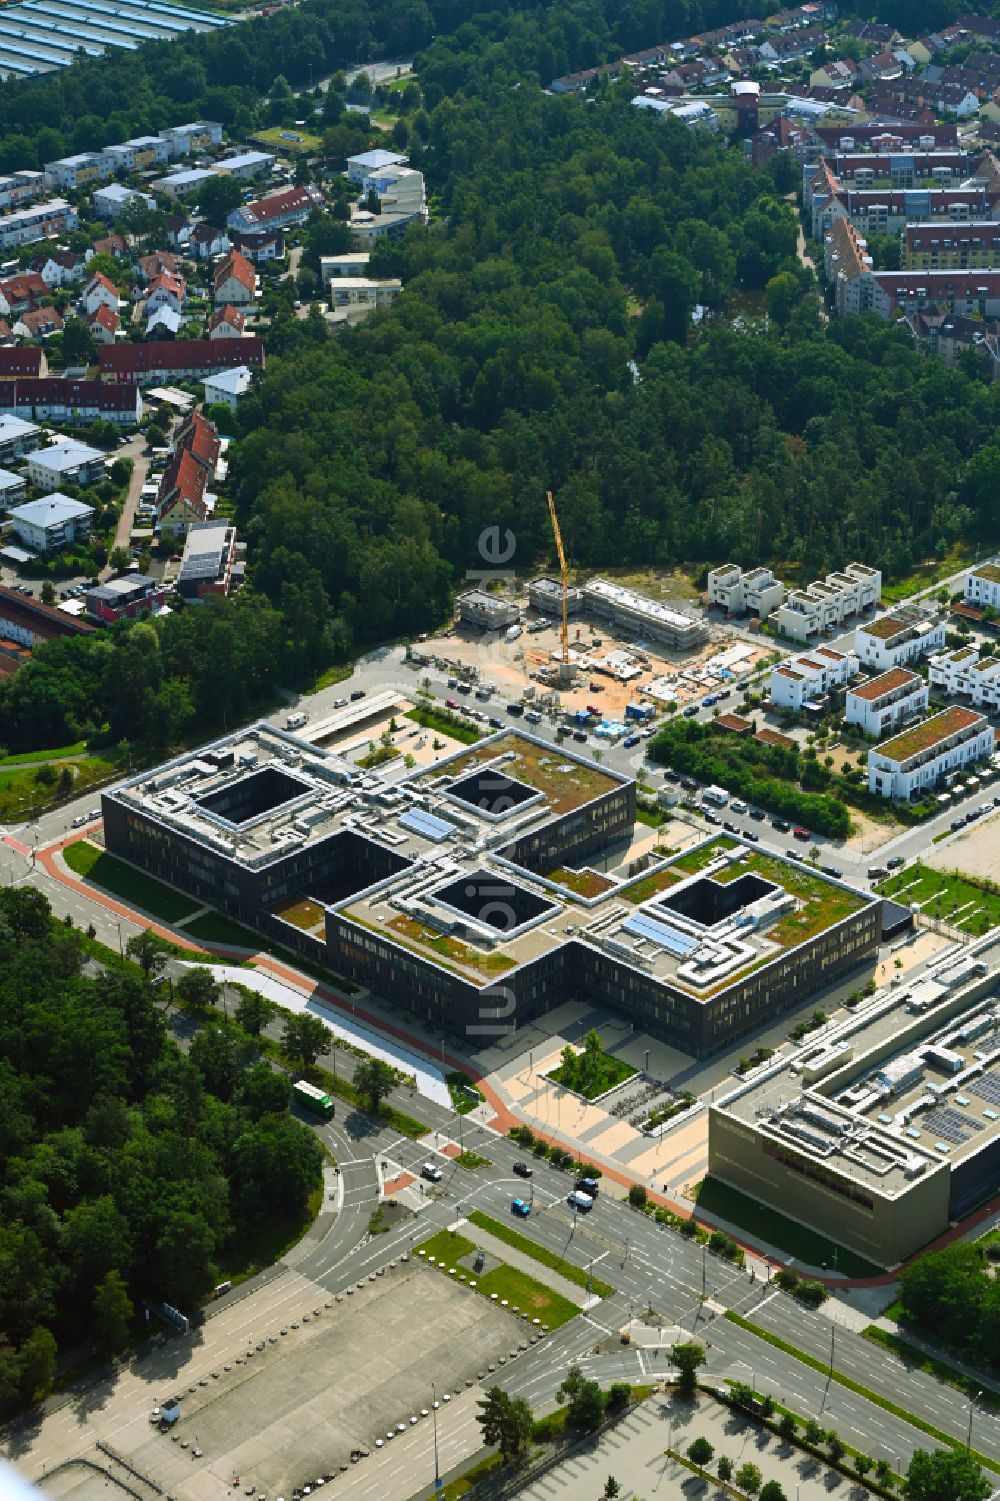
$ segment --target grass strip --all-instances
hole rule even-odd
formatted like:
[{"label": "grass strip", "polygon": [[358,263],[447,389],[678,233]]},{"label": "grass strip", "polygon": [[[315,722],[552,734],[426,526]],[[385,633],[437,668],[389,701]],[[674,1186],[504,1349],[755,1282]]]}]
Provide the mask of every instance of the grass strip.
[{"label": "grass strip", "polygon": [[[960,1440],[920,1418],[878,1393],[836,1370],[831,1372],[827,1363],[801,1350],[774,1334],[731,1310],[725,1310],[724,1318],[820,1373],[830,1377],[833,1381],[945,1445],[959,1451],[965,1450],[965,1444]],[[993,1460],[973,1448],[970,1453],[980,1465],[996,1473],[1000,1473],[1000,1461]]]},{"label": "grass strip", "polygon": [[894,1354],[900,1359],[964,1393],[970,1397],[977,1397],[980,1405],[996,1411],[1000,1408],[1000,1393],[980,1387],[980,1382],[986,1378],[974,1378],[966,1375],[946,1360],[922,1350],[901,1336],[882,1329],[876,1325],[869,1325],[862,1333],[865,1338]]},{"label": "grass strip", "polygon": [[86,841],[82,840],[66,846],[61,852],[66,864],[74,873],[133,905],[140,907],[171,925],[195,911],[198,904],[194,899],[174,890]]},{"label": "grass strip", "polygon": [[[480,1210],[473,1210],[468,1217],[469,1222],[561,1275],[564,1279],[584,1289],[589,1284],[586,1270],[562,1258],[556,1253],[532,1241],[507,1224],[496,1220]],[[590,1281],[593,1292],[602,1298],[611,1296],[616,1289],[596,1276],[591,1276]]]},{"label": "grass strip", "polygon": [[457,1264],[460,1259],[469,1255],[474,1251],[475,1247],[473,1242],[456,1231],[444,1229],[423,1241],[415,1248],[415,1253],[424,1252],[427,1256],[446,1261],[449,1267]]},{"label": "grass strip", "polygon": [[453,1160],[460,1166],[468,1170],[472,1170],[492,1165],[492,1160],[474,1151],[464,1150]]},{"label": "grass strip", "polygon": [[259,934],[216,911],[204,912],[190,922],[183,925],[183,932],[200,941],[246,949],[255,954],[265,949],[266,941]]},{"label": "grass strip", "polygon": [[511,1309],[516,1308],[530,1318],[537,1318],[552,1331],[568,1322],[581,1312],[578,1306],[521,1270],[504,1264],[496,1267],[479,1278],[476,1291],[490,1299],[495,1292],[498,1301],[506,1299]]}]

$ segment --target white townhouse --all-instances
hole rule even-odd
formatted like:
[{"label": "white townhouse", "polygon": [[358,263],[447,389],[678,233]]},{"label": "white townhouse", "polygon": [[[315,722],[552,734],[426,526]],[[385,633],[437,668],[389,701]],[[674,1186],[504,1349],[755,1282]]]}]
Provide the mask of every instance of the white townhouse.
[{"label": "white townhouse", "polygon": [[847,690],[845,704],[845,717],[847,722],[858,727],[865,735],[876,739],[885,736],[906,720],[917,714],[923,715],[928,708],[929,692],[927,685],[919,674],[904,668],[894,668]]}]

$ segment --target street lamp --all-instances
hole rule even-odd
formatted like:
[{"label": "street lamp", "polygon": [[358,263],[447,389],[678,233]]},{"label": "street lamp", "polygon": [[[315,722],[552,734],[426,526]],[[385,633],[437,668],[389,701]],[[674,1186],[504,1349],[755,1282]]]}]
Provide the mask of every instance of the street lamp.
[{"label": "street lamp", "polygon": [[976,1403],[983,1394],[982,1389],[970,1398],[967,1444],[967,1454],[971,1449],[972,1429],[974,1408]]},{"label": "street lamp", "polygon": [[702,1246],[703,1253],[702,1276],[702,1303],[706,1298],[707,1253],[707,1242],[704,1242]]},{"label": "street lamp", "polygon": [[435,1384],[432,1380],[432,1409],[435,1477],[434,1482],[435,1493],[440,1492],[442,1484],[439,1469],[438,1439],[437,1432],[437,1408]]},{"label": "street lamp", "polygon": [[122,926],[121,921],[115,924],[118,930],[120,953],[121,957],[124,958],[124,953],[122,933]]}]

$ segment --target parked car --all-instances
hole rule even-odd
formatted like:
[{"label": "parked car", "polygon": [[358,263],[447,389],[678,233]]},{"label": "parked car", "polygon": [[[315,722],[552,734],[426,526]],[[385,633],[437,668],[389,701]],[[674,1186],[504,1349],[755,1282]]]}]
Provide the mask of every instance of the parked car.
[{"label": "parked car", "polygon": [[457,691],[461,694],[467,695],[471,693],[472,689],[470,683],[459,683]]},{"label": "parked car", "polygon": [[504,726],[503,721],[497,717],[491,716],[488,722],[491,727],[495,729],[502,729]]},{"label": "parked car", "polygon": [[693,704],[692,704],[685,707],[683,711],[684,717],[692,717],[696,715],[698,711],[698,706]]},{"label": "parked car", "polygon": [[731,833],[740,833],[739,826],[731,820],[724,820],[723,825],[724,829]]},{"label": "parked car", "polygon": [[829,877],[840,880],[843,879],[841,872],[835,867],[828,865],[820,865],[821,872]]},{"label": "parked car", "polygon": [[345,697],[338,697],[333,704],[334,709],[338,709],[347,706],[349,700]]},{"label": "parked car", "polygon": [[447,688],[453,689],[458,686],[458,682],[457,678],[453,677],[449,677],[447,680]]},{"label": "parked car", "polygon": [[640,743],[640,735],[636,733],[632,733],[624,737],[622,744],[624,748],[631,748]]},{"label": "parked car", "polygon": [[81,814],[72,819],[72,828],[78,828],[84,826],[88,821],[87,814]]},{"label": "parked car", "polygon": [[701,707],[710,708],[717,702],[717,696],[713,694],[708,694],[701,701]]},{"label": "parked car", "polygon": [[507,713],[513,716],[520,716],[523,712],[523,704],[519,702],[512,702],[507,705]]},{"label": "parked car", "polygon": [[[902,867],[905,863],[905,858],[901,856],[896,856],[889,858],[886,862],[887,868],[891,870]],[[1000,799],[994,799],[995,804],[1000,802]]]},{"label": "parked car", "polygon": [[722,822],[718,815],[708,810],[704,810],[702,814],[704,821],[713,826],[720,826]]},{"label": "parked car", "polygon": [[760,836],[754,831],[744,831],[743,837],[750,842],[758,843]]},{"label": "parked car", "polygon": [[731,803],[731,811],[739,815],[742,815],[748,813],[748,805],[744,802],[736,800]]},{"label": "parked car", "polygon": [[362,689],[358,689],[353,691],[350,695],[351,701],[358,701],[366,696],[366,691]]},{"label": "parked car", "polygon": [[781,832],[789,832],[790,828],[790,824],[785,820],[778,818],[773,818],[771,822],[774,829]]},{"label": "parked car", "polygon": [[535,710],[530,710],[525,713],[525,719],[532,724],[540,724],[542,721],[542,714]]},{"label": "parked car", "polygon": [[527,1218],[531,1212],[531,1208],[529,1203],[519,1198],[513,1198],[511,1205],[512,1213],[523,1218]]},{"label": "parked car", "polygon": [[587,742],[587,733],[581,730],[573,731],[573,737],[575,741],[582,743]]},{"label": "parked car", "polygon": [[456,700],[450,697],[445,699],[445,707],[450,710],[458,710],[460,706]]},{"label": "parked car", "polygon": [[801,841],[808,842],[811,836],[808,830],[800,826],[797,826],[792,829],[793,837]]},{"label": "parked car", "polygon": [[531,1165],[524,1161],[514,1161],[512,1170],[516,1175],[526,1179],[532,1177],[533,1173],[533,1169]]},{"label": "parked car", "polygon": [[750,818],[759,822],[764,821],[766,816],[763,810],[755,808],[751,808],[749,811]]}]

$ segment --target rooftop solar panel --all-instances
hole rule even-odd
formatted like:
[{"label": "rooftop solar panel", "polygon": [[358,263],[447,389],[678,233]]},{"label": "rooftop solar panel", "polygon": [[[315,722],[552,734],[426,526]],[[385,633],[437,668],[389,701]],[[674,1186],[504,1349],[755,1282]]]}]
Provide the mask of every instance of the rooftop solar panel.
[{"label": "rooftop solar panel", "polygon": [[698,948],[699,940],[674,927],[640,912],[629,917],[622,926],[625,930],[655,943],[677,957],[686,957]]},{"label": "rooftop solar panel", "polygon": [[430,814],[418,808],[412,808],[400,815],[399,823],[413,831],[436,842],[440,842],[452,836],[457,828],[453,823]]}]

